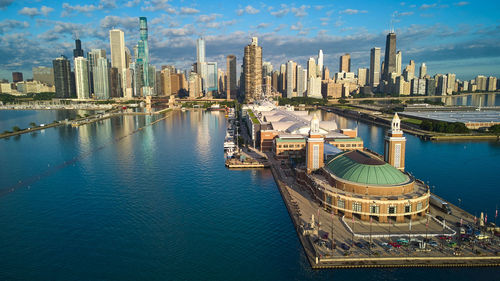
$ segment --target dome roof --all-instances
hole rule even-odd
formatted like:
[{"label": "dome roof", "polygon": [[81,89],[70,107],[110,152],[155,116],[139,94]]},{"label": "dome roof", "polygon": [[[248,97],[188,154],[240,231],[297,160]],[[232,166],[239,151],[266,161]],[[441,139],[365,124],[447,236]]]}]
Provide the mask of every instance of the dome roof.
[{"label": "dome roof", "polygon": [[332,159],[326,164],[325,169],[336,176],[348,181],[362,184],[375,185],[383,185],[392,186],[407,183],[411,180],[409,177],[389,164],[366,153],[356,150],[343,153]]}]

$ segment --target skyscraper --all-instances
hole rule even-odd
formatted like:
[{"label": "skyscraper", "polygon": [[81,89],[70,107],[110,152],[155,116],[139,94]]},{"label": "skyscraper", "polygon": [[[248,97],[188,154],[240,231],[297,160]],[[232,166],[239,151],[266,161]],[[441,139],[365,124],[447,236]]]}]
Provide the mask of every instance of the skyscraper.
[{"label": "skyscraper", "polygon": [[23,76],[22,72],[12,72],[13,82],[14,83],[23,81]]},{"label": "skyscraper", "polygon": [[95,97],[98,99],[110,99],[110,88],[109,73],[110,75],[109,67],[109,63],[107,59],[99,56],[94,72],[94,78],[95,84],[94,82]]},{"label": "skyscraper", "polygon": [[81,43],[80,39],[76,39],[75,42],[75,49],[73,50],[74,58],[79,57],[83,57],[84,52],[83,51],[81,47]]},{"label": "skyscraper", "polygon": [[376,87],[379,85],[380,79],[380,71],[379,73],[380,67],[380,48],[371,48],[370,59],[370,70],[369,78],[370,84],[372,87]]},{"label": "skyscraper", "polygon": [[317,62],[317,76],[322,77],[323,69],[323,54],[322,50],[319,50]]},{"label": "skyscraper", "polygon": [[347,53],[343,55],[340,58],[339,68],[339,72],[351,72],[350,69],[351,61],[350,54]]},{"label": "skyscraper", "polygon": [[123,31],[117,29],[113,29],[109,31],[110,44],[111,56],[111,66],[117,68],[120,74],[125,67],[126,69],[126,61],[125,46],[124,35]]},{"label": "skyscraper", "polygon": [[87,59],[82,56],[74,57],[74,64],[75,80],[77,99],[87,99],[90,97],[89,86],[89,79],[88,64]]},{"label": "skyscraper", "polygon": [[297,96],[299,97],[303,97],[306,89],[306,83],[304,82],[305,78],[305,75],[301,65],[297,65],[296,69],[297,81]]},{"label": "skyscraper", "polygon": [[310,57],[307,63],[307,78],[314,77],[317,75],[317,66],[314,58],[312,57]]},{"label": "skyscraper", "polygon": [[396,34],[393,32],[391,32],[387,35],[386,40],[386,46],[385,50],[384,67],[383,80],[388,81],[390,80],[391,74],[396,72]]},{"label": "skyscraper", "polygon": [[54,79],[56,92],[55,97],[58,98],[68,98],[72,96],[71,88],[71,70],[70,61],[64,56],[59,57],[54,60],[53,59]]},{"label": "skyscraper", "polygon": [[286,65],[286,97],[288,98],[292,98],[293,96],[293,88],[294,84],[293,73],[294,62],[290,60],[289,60]]},{"label": "skyscraper", "polygon": [[262,47],[258,46],[258,37],[252,37],[252,42],[244,48],[243,70],[244,76],[244,83],[245,99],[255,99],[259,98],[262,91]]},{"label": "skyscraper", "polygon": [[91,51],[87,53],[88,66],[89,76],[89,89],[91,94],[95,94],[95,91],[94,86],[96,82],[96,77],[94,77],[95,70],[97,66],[97,59],[101,57],[107,58],[106,57],[106,51],[103,49],[92,49]]},{"label": "skyscraper", "polygon": [[202,38],[198,38],[196,43],[197,55],[197,63],[204,63],[205,61],[205,40]]},{"label": "skyscraper", "polygon": [[396,71],[397,75],[401,75],[402,67],[402,52],[400,51],[399,50],[396,54]]},{"label": "skyscraper", "polygon": [[[140,81],[136,79],[136,86],[140,87],[143,96],[151,95],[153,86],[150,82],[151,75],[149,73],[149,57],[148,38],[148,34],[147,21],[146,17],[139,17],[140,27],[140,39],[138,42],[137,49],[136,72],[136,76],[142,80]],[[139,69],[140,73],[137,73]]]},{"label": "skyscraper", "polygon": [[232,55],[228,55],[226,59],[226,73],[227,77],[226,84],[226,95],[227,99],[235,99],[236,97],[236,84],[237,80],[236,75],[236,56]]},{"label": "skyscraper", "polygon": [[33,80],[41,82],[50,85],[54,85],[54,73],[53,68],[40,66],[38,67],[34,67],[32,68],[33,76]]},{"label": "skyscraper", "polygon": [[368,76],[367,73],[367,69],[365,68],[358,68],[358,85],[363,86],[367,85],[367,80]]},{"label": "skyscraper", "polygon": [[424,63],[422,63],[420,67],[419,76],[419,78],[423,79],[427,73],[427,71],[426,64]]}]

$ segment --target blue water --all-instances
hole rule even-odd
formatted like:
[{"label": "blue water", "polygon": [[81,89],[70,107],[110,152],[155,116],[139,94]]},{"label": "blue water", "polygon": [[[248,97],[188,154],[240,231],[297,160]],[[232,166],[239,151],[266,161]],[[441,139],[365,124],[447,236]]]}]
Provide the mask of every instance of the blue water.
[{"label": "blue water", "polygon": [[[0,140],[0,280],[321,280],[422,280],[493,280],[500,272],[497,268],[435,269],[364,269],[315,271],[311,270],[271,174],[268,170],[228,171],[223,164],[222,144],[226,125],[224,116],[216,112],[173,112],[171,117],[150,126],[145,126],[157,118],[148,116],[122,116],[77,128],[55,127],[35,134]],[[483,206],[495,205],[499,198],[498,191],[483,193],[484,186],[493,186],[500,179],[496,172],[500,148],[492,143],[473,143],[443,144],[425,143],[408,135],[407,168],[435,184],[437,194],[458,193],[464,198],[463,204],[479,210]],[[360,124],[360,134],[367,144],[379,152],[382,147],[383,129]],[[480,175],[493,174],[471,186],[459,182],[475,173]],[[453,155],[453,159],[433,164],[439,156]],[[482,164],[465,165],[475,159]],[[472,206],[475,201],[483,202],[482,206]]]},{"label": "blue water", "polygon": [[17,126],[22,129],[26,128],[31,127],[30,123],[34,122],[38,125],[43,124],[47,124],[51,123],[55,121],[59,121],[63,120],[67,118],[74,118],[78,116],[78,115],[83,116],[86,114],[92,114],[94,111],[82,110],[0,110],[0,132],[4,132],[6,130],[12,131],[13,126]]}]

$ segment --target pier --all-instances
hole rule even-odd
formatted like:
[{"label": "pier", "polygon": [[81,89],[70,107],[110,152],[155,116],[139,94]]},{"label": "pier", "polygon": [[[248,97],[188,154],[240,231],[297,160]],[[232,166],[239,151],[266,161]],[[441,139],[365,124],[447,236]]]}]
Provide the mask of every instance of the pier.
[{"label": "pier", "polygon": [[[313,269],[340,268],[391,267],[460,267],[483,266],[500,266],[500,245],[462,241],[452,242],[452,238],[460,235],[458,224],[473,225],[475,221],[474,216],[448,202],[452,209],[452,215],[446,214],[433,206],[425,219],[411,222],[383,224],[376,222],[364,222],[333,215],[318,204],[308,191],[298,184],[291,169],[270,157],[271,170],[309,262]],[[415,248],[408,246],[389,247],[383,246],[398,241],[407,240],[409,245],[414,240],[427,240],[425,247]],[[440,221],[438,217],[444,217],[445,221]]]}]

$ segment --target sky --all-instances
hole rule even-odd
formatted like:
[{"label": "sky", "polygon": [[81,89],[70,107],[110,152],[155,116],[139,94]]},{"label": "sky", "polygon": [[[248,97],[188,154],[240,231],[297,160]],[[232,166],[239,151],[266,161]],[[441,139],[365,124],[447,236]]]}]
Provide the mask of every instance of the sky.
[{"label": "sky", "polygon": [[381,47],[382,59],[385,48],[385,37],[392,26],[397,34],[397,50],[402,50],[403,68],[411,59],[415,61],[418,68],[422,62],[426,63],[429,74],[442,73],[456,73],[458,78],[464,80],[473,79],[477,74],[500,77],[500,1],[490,0],[449,1],[441,0],[407,1],[336,1],[228,1],[206,0],[197,1],[159,0],[106,0],[80,1],[0,0],[0,78],[12,80],[11,71],[22,71],[25,78],[32,78],[31,68],[35,66],[52,66],[52,60],[62,54],[71,59],[75,38],[80,38],[85,53],[94,48],[103,48],[109,55],[109,29],[118,28],[124,30],[127,47],[132,51],[139,38],[139,16],[145,16],[148,20],[149,42],[151,63],[157,66],[168,64],[187,70],[196,59],[195,40],[202,35],[205,39],[207,61],[215,61],[222,70],[226,69],[225,56],[235,54],[241,66],[244,46],[249,44],[252,36],[257,36],[263,49],[263,60],[271,62],[276,70],[288,60],[293,60],[305,67],[308,57],[316,57],[321,48],[324,54],[324,63],[333,73],[338,71],[340,54],[351,53],[351,71],[357,72],[357,68],[369,67],[370,48]]}]

